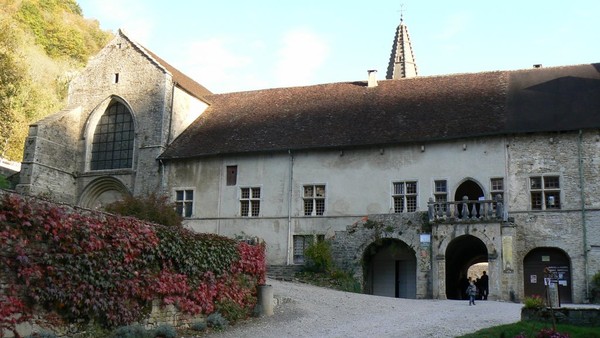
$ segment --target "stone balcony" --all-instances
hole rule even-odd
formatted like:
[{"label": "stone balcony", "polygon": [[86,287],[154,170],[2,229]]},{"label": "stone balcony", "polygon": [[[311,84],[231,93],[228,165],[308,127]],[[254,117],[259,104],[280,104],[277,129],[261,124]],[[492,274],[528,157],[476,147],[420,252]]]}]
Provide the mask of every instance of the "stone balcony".
[{"label": "stone balcony", "polygon": [[430,222],[471,222],[475,221],[488,222],[498,222],[507,220],[507,214],[505,211],[501,197],[497,196],[494,200],[469,200],[467,196],[464,196],[462,201],[455,201],[435,202],[431,197],[428,203],[428,216]]}]

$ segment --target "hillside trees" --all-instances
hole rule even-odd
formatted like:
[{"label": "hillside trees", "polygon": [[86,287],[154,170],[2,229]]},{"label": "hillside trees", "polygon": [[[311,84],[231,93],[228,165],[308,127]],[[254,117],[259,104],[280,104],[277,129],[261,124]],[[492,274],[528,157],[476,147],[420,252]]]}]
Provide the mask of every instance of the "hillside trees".
[{"label": "hillside trees", "polygon": [[64,107],[69,81],[78,69],[82,68],[90,57],[99,51],[111,38],[111,34],[100,29],[97,21],[84,19],[79,5],[73,0],[0,0],[0,156],[17,162],[22,159],[24,141],[27,135],[29,124],[57,111]]}]

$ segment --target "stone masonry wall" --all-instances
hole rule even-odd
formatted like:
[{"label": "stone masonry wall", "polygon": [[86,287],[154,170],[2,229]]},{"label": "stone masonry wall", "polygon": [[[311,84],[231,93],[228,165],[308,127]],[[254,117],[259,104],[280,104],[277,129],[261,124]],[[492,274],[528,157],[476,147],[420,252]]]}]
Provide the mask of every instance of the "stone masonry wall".
[{"label": "stone masonry wall", "polygon": [[77,159],[79,155],[77,148],[77,142],[79,134],[77,127],[80,122],[81,109],[67,109],[42,120],[30,127],[28,136],[25,143],[24,156],[19,183],[16,188],[21,193],[31,195],[42,195],[55,201],[67,203],[75,203],[77,195],[75,181],[77,173]]},{"label": "stone masonry wall", "polygon": [[[552,247],[562,249],[571,258],[571,266],[573,301],[577,303],[585,301],[588,296],[588,285],[592,275],[600,270],[599,259],[600,249],[600,166],[600,138],[597,131],[560,133],[514,136],[508,141],[507,184],[509,191],[507,202],[509,206],[509,214],[514,217],[517,228],[516,249],[515,256],[520,258],[516,265],[522,269],[522,260],[531,250],[541,247]],[[529,184],[530,176],[556,175],[560,177],[560,188],[561,206],[560,210],[531,210]],[[521,282],[524,276],[519,275]]]},{"label": "stone masonry wall", "polygon": [[[90,60],[86,68],[74,78],[69,87],[68,106],[78,108],[58,113],[38,122],[32,129],[26,145],[24,168],[19,191],[35,195],[51,192],[58,196],[50,196],[53,200],[77,204],[82,193],[95,178],[115,175],[133,195],[159,191],[161,187],[161,174],[156,159],[166,146],[169,130],[170,108],[173,84],[171,76],[136,44],[123,35],[119,34],[100,53]],[[114,170],[90,171],[89,166],[94,131],[97,122],[109,104],[117,99],[129,108],[134,120],[135,128],[135,141],[132,168]]]},{"label": "stone masonry wall", "polygon": [[[417,261],[417,298],[431,298],[431,250],[429,244],[422,245],[420,238],[421,233],[430,233],[425,221],[426,213],[417,212],[405,214],[389,214],[371,215],[347,227],[346,231],[336,231],[332,241],[332,254],[334,262],[338,267],[346,271],[354,272],[354,277],[364,285],[363,259],[366,251],[369,246],[380,239],[397,239],[407,244],[415,253]],[[370,227],[368,221],[382,224],[382,227]]]}]

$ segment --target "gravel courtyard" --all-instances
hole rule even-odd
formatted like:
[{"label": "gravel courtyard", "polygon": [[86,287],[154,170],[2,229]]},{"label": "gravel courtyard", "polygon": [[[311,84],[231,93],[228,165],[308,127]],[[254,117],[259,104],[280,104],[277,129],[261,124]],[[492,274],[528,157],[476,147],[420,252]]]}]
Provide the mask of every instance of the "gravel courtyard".
[{"label": "gravel courtyard", "polygon": [[210,335],[216,337],[454,337],[476,331],[483,328],[520,321],[520,311],[523,304],[491,301],[477,301],[475,306],[469,306],[468,301],[446,300],[416,300],[392,298],[342,292],[300,283],[269,280],[266,282],[273,286],[274,296],[282,302],[275,307],[273,316],[265,317],[228,328],[226,331]]}]

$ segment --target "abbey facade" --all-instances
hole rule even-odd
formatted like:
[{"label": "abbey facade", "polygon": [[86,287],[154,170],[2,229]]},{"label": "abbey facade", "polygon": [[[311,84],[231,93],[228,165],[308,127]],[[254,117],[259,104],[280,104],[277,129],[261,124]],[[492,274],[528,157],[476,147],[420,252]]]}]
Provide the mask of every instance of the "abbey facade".
[{"label": "abbey facade", "polygon": [[214,94],[120,32],[71,83],[67,108],[30,126],[18,191],[96,210],[127,195],[139,196],[153,192],[169,195],[190,229],[233,237],[259,237],[267,243],[269,270],[294,269],[305,264],[304,250],[312,241],[329,240],[336,264],[354,273],[367,293],[394,297],[456,299],[463,297],[460,282],[475,263],[486,263],[490,281],[490,299],[518,301],[529,295],[545,293],[547,276],[564,303],[584,303],[590,296],[590,278],[600,270],[600,64],[424,77],[418,76],[404,23],[397,30],[386,80],[377,80],[375,72],[368,72],[364,81],[220,94]]}]

